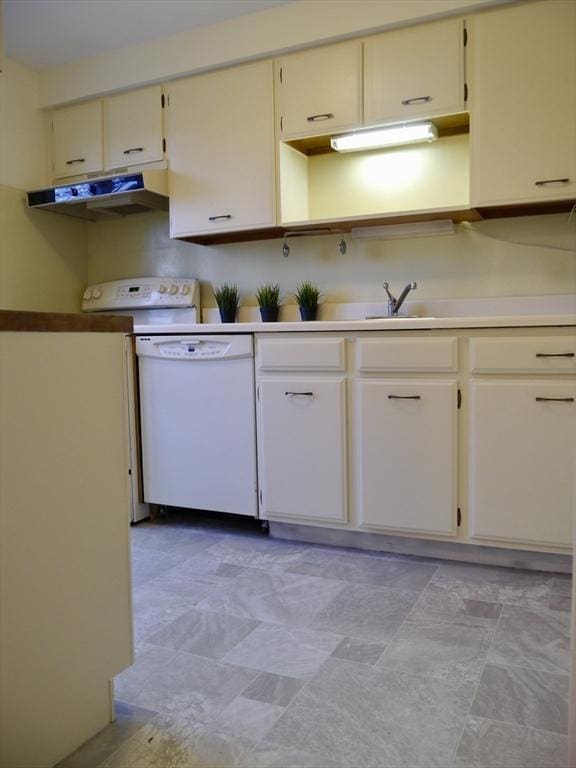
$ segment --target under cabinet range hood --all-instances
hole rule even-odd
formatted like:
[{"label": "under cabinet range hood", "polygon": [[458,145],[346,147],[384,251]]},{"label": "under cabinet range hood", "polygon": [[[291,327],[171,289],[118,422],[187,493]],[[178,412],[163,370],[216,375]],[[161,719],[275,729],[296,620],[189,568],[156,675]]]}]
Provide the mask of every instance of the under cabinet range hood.
[{"label": "under cabinet range hood", "polygon": [[27,192],[28,207],[55,212],[95,221],[108,218],[143,212],[150,209],[168,210],[168,187],[166,170],[149,170],[84,180],[44,189]]}]

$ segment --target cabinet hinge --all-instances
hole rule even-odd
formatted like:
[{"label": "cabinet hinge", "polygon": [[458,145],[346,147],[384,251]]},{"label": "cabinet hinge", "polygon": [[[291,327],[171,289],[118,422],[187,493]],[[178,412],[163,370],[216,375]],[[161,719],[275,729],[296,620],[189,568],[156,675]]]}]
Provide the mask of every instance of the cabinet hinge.
[{"label": "cabinet hinge", "polygon": [[280,82],[282,85],[283,81],[283,69],[284,68],[280,67],[279,76]]},{"label": "cabinet hinge", "polygon": [[133,475],[132,474],[132,469],[130,468],[129,467],[128,472],[129,476]]},{"label": "cabinet hinge", "polygon": [[258,402],[260,399],[260,392],[259,385],[256,389],[256,395]]},{"label": "cabinet hinge", "polygon": [[282,132],[283,128],[283,116],[281,116],[280,119],[280,129]]},{"label": "cabinet hinge", "polygon": [[464,102],[467,102],[468,100],[469,93],[468,84],[466,83],[464,83]]},{"label": "cabinet hinge", "polygon": [[461,510],[458,506],[457,511],[457,527],[460,527],[461,525],[462,519],[462,515]]},{"label": "cabinet hinge", "polygon": [[164,137],[162,140],[162,146],[163,152],[166,152],[166,140]]},{"label": "cabinet hinge", "polygon": [[259,498],[261,506],[263,502],[262,490],[260,488],[259,494]]},{"label": "cabinet hinge", "polygon": [[161,107],[164,108],[165,108],[165,96],[162,92],[161,97]]},{"label": "cabinet hinge", "polygon": [[460,409],[462,404],[462,393],[460,388],[458,388],[457,393],[457,408]]},{"label": "cabinet hinge", "polygon": [[467,29],[465,26],[463,29],[463,46],[465,47],[467,46],[468,38],[468,34]]}]

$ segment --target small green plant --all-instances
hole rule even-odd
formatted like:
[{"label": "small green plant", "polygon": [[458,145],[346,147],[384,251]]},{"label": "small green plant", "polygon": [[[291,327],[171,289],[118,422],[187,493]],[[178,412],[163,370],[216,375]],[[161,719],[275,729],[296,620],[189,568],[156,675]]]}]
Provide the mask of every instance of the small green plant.
[{"label": "small green plant", "polygon": [[279,307],[280,288],[278,284],[264,284],[259,286],[256,292],[256,297],[260,307],[269,308],[275,308]]},{"label": "small green plant", "polygon": [[318,307],[320,296],[321,295],[319,289],[313,284],[307,281],[304,281],[298,286],[295,294],[296,300],[300,308],[310,309]]},{"label": "small green plant", "polygon": [[233,284],[224,284],[215,289],[214,293],[217,304],[221,312],[235,312],[238,306],[239,300],[239,294],[238,287]]}]

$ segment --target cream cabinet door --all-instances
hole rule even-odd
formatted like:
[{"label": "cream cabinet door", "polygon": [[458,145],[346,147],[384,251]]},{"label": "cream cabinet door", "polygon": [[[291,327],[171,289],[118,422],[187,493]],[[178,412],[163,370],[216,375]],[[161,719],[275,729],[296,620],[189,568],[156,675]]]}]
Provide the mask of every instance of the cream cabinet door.
[{"label": "cream cabinet door", "polygon": [[261,517],[334,522],[345,522],[347,517],[346,438],[345,378],[314,378],[306,376],[268,379],[261,379],[258,385],[258,449],[260,465]]},{"label": "cream cabinet door", "polygon": [[275,220],[272,61],[263,61],[184,79],[170,84],[167,139],[170,169],[170,237],[273,226]]},{"label": "cream cabinet door", "polygon": [[357,457],[359,522],[363,527],[455,535],[457,523],[456,475],[457,467],[457,383],[453,380],[361,380],[357,381]]},{"label": "cream cabinet door", "polygon": [[465,109],[464,97],[463,20],[448,20],[388,32],[366,39],[364,45],[364,119],[366,124],[376,124],[458,113]]},{"label": "cream cabinet door", "polygon": [[53,167],[54,179],[100,171],[103,167],[102,102],[98,100],[56,110],[52,113]]},{"label": "cream cabinet door", "polygon": [[163,136],[162,125],[162,99],[161,86],[150,87],[106,98],[104,102],[106,149],[106,168],[110,169],[161,160],[163,156],[162,140]]},{"label": "cream cabinet door", "polygon": [[281,138],[326,134],[360,126],[362,122],[361,99],[361,76],[362,46],[360,40],[308,50],[283,57],[276,61],[276,88],[278,125]]},{"label": "cream cabinet door", "polygon": [[470,508],[471,536],[479,538],[557,546],[570,546],[574,505],[574,471],[576,464],[576,435],[575,388],[572,382],[543,380],[518,381],[485,381],[472,383],[470,409]]},{"label": "cream cabinet door", "polygon": [[573,198],[576,193],[576,3],[563,0],[547,0],[517,5],[480,14],[475,18],[474,67],[471,96],[473,101],[471,198],[474,206]]}]

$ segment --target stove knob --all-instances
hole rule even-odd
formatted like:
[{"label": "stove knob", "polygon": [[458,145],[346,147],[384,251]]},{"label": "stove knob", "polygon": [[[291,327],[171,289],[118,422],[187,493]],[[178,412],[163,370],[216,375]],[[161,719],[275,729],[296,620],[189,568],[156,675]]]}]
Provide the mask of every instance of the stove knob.
[{"label": "stove knob", "polygon": [[158,291],[161,294],[167,293],[166,292],[167,289],[166,286],[162,284],[162,285],[159,286]]},{"label": "stove knob", "polygon": [[178,287],[176,284],[172,284],[170,287],[169,292],[172,295],[174,295],[178,293]]},{"label": "stove knob", "polygon": [[180,290],[181,294],[185,295],[189,293],[190,291],[190,286],[187,284],[185,284],[181,286]]},{"label": "stove knob", "polygon": [[102,292],[100,288],[96,287],[92,290],[92,298],[97,299],[98,299],[102,296]]},{"label": "stove knob", "polygon": [[83,299],[86,300],[90,300],[92,297],[92,290],[91,288],[87,288],[84,293],[83,295]]}]

